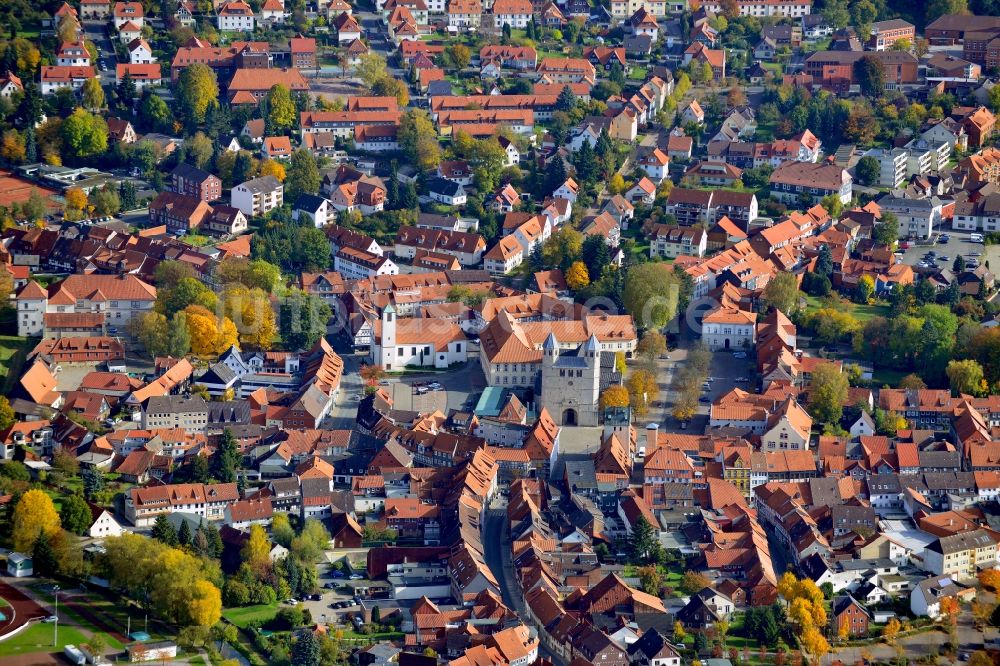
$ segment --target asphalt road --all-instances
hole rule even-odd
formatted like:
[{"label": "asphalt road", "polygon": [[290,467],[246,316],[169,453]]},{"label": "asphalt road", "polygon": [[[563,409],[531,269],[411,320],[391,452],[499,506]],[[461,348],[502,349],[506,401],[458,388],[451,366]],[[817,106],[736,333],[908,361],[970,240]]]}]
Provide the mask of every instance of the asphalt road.
[{"label": "asphalt road", "polygon": [[[84,37],[93,42],[98,49],[98,63],[93,63],[99,74],[103,86],[114,86],[116,82],[116,56],[114,48],[107,31],[106,24],[102,21],[83,21]],[[106,66],[105,70],[100,70],[101,62]]]},{"label": "asphalt road", "polygon": [[[498,508],[492,508],[487,512],[483,535],[484,556],[499,585],[502,598],[506,606],[515,611],[525,623],[529,622],[523,596],[513,571],[510,555],[510,536],[507,529],[505,504],[493,504]],[[539,656],[550,660],[557,666],[566,666],[567,662],[552,652],[540,640],[539,649]],[[543,628],[538,628],[539,634],[543,632]]]}]

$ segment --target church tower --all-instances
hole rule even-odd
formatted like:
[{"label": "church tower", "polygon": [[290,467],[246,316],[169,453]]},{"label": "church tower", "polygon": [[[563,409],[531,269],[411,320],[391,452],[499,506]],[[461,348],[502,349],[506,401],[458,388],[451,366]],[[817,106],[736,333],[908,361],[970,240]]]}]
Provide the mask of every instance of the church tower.
[{"label": "church tower", "polygon": [[381,364],[385,370],[392,370],[392,362],[396,354],[396,310],[390,302],[383,310],[381,316],[381,332],[379,349],[381,354]]},{"label": "church tower", "polygon": [[587,383],[588,387],[592,387],[593,393],[593,405],[597,405],[601,388],[600,384],[601,378],[601,344],[593,333],[584,345],[583,353],[587,366]]},{"label": "church tower", "polygon": [[551,369],[559,359],[559,344],[554,334],[551,331],[543,344],[543,372],[547,369]]}]

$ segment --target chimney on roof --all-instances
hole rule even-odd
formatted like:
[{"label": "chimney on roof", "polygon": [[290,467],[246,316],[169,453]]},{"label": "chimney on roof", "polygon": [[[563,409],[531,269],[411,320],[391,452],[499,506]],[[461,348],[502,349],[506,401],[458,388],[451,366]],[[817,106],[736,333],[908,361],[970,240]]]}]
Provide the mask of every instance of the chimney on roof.
[{"label": "chimney on roof", "polygon": [[653,422],[646,425],[646,456],[649,457],[658,446],[658,423]]}]

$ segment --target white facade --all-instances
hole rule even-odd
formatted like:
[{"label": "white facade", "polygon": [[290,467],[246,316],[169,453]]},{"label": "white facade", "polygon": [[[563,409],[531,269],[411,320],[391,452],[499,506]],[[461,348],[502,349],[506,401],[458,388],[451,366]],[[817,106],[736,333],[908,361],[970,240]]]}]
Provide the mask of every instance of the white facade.
[{"label": "white facade", "polygon": [[297,221],[301,219],[309,219],[318,228],[324,227],[336,220],[329,201],[324,199],[322,204],[314,211],[309,211],[301,209],[297,209],[293,211],[293,219]]},{"label": "white facade", "polygon": [[941,222],[942,218],[942,204],[937,198],[925,199],[913,199],[891,198],[891,200],[882,199],[879,203],[883,212],[892,212],[898,218],[898,237],[927,239]]},{"label": "white facade", "polygon": [[[283,201],[283,185],[271,176],[267,176],[243,183],[232,188],[231,193],[231,202],[232,206],[242,211],[248,218],[258,215],[262,215],[282,205]],[[261,182],[269,179],[275,182]]]},{"label": "white facade", "polygon": [[149,49],[144,44],[138,44],[129,52],[130,64],[151,64],[156,62],[156,60]]},{"label": "white facade", "polygon": [[897,149],[874,149],[867,152],[865,156],[871,156],[879,162],[879,178],[876,184],[881,187],[893,189],[899,187],[904,181],[907,173],[908,151],[896,148]]},{"label": "white facade", "polygon": [[368,279],[380,275],[399,275],[399,268],[391,259],[383,257],[376,262],[365,261],[361,262],[352,260],[350,256],[339,253],[334,257],[334,269],[346,279],[352,280]]},{"label": "white facade", "polygon": [[[727,312],[721,311],[706,316],[702,325],[702,339],[710,350],[740,350],[749,349],[756,341],[756,322],[753,314],[740,311]],[[714,322],[712,318],[717,314],[721,315]]]},{"label": "white facade", "polygon": [[87,535],[92,538],[103,538],[120,536],[127,531],[113,516],[109,511],[103,511],[94,522],[88,530]]},{"label": "white facade", "polygon": [[443,327],[458,325],[440,323],[437,327],[432,324],[433,320],[412,320],[428,328],[428,340],[422,342],[417,340],[403,342],[399,340],[397,328],[398,324],[395,308],[390,303],[383,311],[381,317],[381,337],[374,338],[371,348],[371,361],[387,370],[416,366],[423,367],[447,368],[453,364],[463,362],[467,359],[468,347],[464,335],[449,341],[442,347],[433,339],[439,336]]}]

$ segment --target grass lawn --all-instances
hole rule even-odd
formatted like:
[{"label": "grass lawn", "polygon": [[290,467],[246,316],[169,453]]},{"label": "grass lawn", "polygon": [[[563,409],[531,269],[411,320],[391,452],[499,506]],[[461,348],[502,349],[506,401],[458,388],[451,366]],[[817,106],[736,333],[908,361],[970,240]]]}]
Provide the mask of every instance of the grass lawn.
[{"label": "grass lawn", "polygon": [[16,336],[4,335],[0,337],[0,378],[3,382],[3,394],[9,394],[15,381],[19,378],[21,369],[27,354],[33,346],[30,339]]},{"label": "grass lawn", "polygon": [[640,67],[633,67],[630,71],[628,78],[633,80],[644,81],[647,75],[647,69]]},{"label": "grass lawn", "polygon": [[886,368],[874,369],[872,375],[872,384],[876,387],[881,387],[885,385],[892,387],[898,386],[901,380],[910,373],[902,371]]},{"label": "grass lawn", "polygon": [[[890,311],[890,305],[879,303],[873,305],[865,304],[858,304],[844,300],[838,303],[838,308],[845,310],[854,316],[862,324],[877,316],[887,317]],[[812,296],[806,296],[807,306],[807,311],[812,311],[823,308],[825,304],[823,299]]]},{"label": "grass lawn", "polygon": [[265,624],[271,620],[276,616],[278,609],[278,605],[261,604],[251,606],[227,609],[223,612],[223,616],[239,628],[245,629],[249,624],[254,623]]},{"label": "grass lawn", "polygon": [[58,642],[54,648],[53,643],[53,625],[46,623],[35,623],[13,637],[0,642],[0,658],[9,657],[25,654],[60,651],[67,645],[77,645],[88,642],[85,634],[76,627],[62,626],[58,627]]}]

